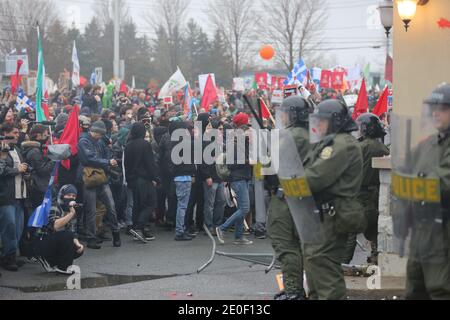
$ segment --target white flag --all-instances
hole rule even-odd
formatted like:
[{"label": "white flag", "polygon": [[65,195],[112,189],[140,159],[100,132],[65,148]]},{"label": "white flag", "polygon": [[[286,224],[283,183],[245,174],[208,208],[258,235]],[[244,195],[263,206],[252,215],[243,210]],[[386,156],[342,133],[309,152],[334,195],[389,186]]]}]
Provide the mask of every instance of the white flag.
[{"label": "white flag", "polygon": [[178,67],[177,70],[164,85],[160,91],[158,98],[163,99],[164,97],[171,96],[174,92],[183,88],[187,85],[187,84],[186,80],[181,71]]},{"label": "white flag", "polygon": [[80,66],[76,48],[75,41],[74,42],[73,46],[72,61],[73,65],[72,82],[74,88],[80,86]]}]

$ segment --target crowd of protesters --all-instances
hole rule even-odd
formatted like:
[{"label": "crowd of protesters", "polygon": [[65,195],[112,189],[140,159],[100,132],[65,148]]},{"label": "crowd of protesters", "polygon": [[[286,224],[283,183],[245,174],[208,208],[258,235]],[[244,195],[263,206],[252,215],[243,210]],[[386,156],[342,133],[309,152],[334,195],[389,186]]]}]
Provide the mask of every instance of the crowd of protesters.
[{"label": "crowd of protesters", "polygon": [[[254,243],[245,236],[253,234],[256,239],[265,239],[265,225],[252,223],[255,213],[254,180],[252,166],[245,153],[245,163],[230,165],[227,179],[220,178],[215,165],[190,161],[176,164],[171,157],[177,142],[171,138],[176,130],[185,129],[193,140],[197,133],[193,121],[201,122],[202,134],[214,129],[224,134],[227,130],[240,129],[247,144],[250,118],[240,93],[229,92],[223,102],[217,102],[207,110],[199,107],[188,114],[184,111],[183,96],[176,96],[170,105],[164,105],[154,90],[114,91],[111,101],[105,105],[101,87],[86,85],[82,92],[55,92],[48,101],[49,123],[37,124],[35,110],[28,108],[16,109],[16,97],[5,89],[1,97],[0,124],[1,151],[0,156],[0,205],[1,265],[6,270],[17,271],[23,263],[17,256],[38,258],[47,270],[66,270],[73,260],[83,254],[85,247],[97,250],[110,240],[113,247],[120,247],[124,235],[141,242],[156,240],[155,232],[172,231],[176,241],[192,241],[204,227],[223,244],[226,240],[225,230],[234,231],[234,245],[249,245]],[[53,187],[54,201],[48,225],[37,232],[26,227],[30,215],[42,204],[56,163],[48,158],[48,144],[58,142],[67,126],[68,120],[76,105],[80,107],[79,124],[81,132],[77,147],[78,153],[69,158],[70,166],[60,166]],[[317,102],[322,99],[342,97],[341,93],[324,91],[310,96]],[[251,92],[250,95],[258,95],[268,100],[269,96],[263,92]]]}]

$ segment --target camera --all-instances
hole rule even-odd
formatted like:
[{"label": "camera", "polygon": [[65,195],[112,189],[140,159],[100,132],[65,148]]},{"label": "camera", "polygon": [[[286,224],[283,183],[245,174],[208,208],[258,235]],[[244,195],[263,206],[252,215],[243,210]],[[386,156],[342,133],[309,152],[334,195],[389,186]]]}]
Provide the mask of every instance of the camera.
[{"label": "camera", "polygon": [[28,174],[32,172],[34,169],[32,166],[26,163],[22,163],[25,164],[27,167],[26,173],[28,173]]},{"label": "camera", "polygon": [[78,203],[74,201],[73,201],[71,202],[70,202],[69,206],[76,209],[79,208],[83,208],[83,204]]}]

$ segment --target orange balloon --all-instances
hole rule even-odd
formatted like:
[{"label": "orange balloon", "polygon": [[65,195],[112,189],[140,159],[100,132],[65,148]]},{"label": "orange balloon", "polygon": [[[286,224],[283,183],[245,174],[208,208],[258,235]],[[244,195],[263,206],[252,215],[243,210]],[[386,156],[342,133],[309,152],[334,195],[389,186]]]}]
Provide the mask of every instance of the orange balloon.
[{"label": "orange balloon", "polygon": [[266,60],[270,60],[274,57],[275,53],[275,51],[273,47],[269,45],[264,45],[260,50],[260,55],[262,59]]}]

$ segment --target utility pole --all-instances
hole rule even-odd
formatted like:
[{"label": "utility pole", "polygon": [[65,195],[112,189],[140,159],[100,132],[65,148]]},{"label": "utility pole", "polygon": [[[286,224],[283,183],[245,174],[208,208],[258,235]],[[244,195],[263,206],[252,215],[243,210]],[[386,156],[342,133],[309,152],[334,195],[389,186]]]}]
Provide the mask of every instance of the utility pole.
[{"label": "utility pole", "polygon": [[119,1],[121,0],[114,0],[114,77],[118,79],[119,77],[120,69],[119,64],[120,66],[120,46],[119,42],[120,28],[120,22],[119,5]]}]

